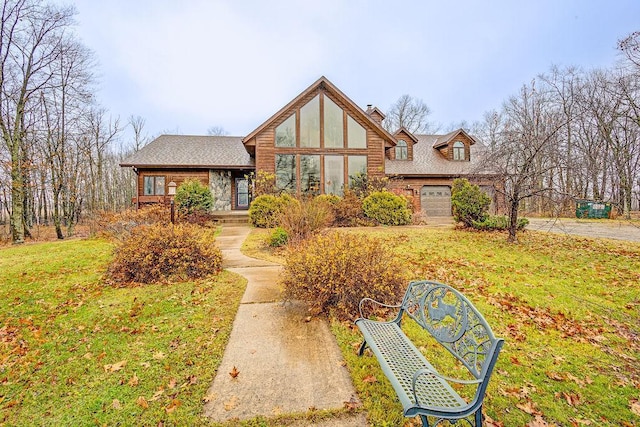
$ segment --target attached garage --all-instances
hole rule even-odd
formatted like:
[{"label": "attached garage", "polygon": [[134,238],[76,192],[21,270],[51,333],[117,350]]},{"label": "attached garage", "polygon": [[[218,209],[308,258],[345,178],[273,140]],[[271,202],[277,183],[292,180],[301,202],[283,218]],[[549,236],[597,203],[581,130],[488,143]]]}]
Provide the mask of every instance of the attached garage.
[{"label": "attached garage", "polygon": [[448,186],[423,186],[421,190],[421,209],[428,217],[451,216],[451,188]]}]

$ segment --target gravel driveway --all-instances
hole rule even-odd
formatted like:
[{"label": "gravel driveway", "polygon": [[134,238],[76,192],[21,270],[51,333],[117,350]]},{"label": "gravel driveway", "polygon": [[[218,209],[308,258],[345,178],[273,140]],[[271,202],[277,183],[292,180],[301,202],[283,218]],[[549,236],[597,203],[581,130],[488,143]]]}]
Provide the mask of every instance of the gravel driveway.
[{"label": "gravel driveway", "polygon": [[542,231],[555,233],[576,235],[588,237],[613,239],[640,242],[640,223],[636,221],[633,222],[620,219],[610,220],[605,219],[601,220],[589,220],[545,218],[528,218],[530,223],[527,227],[528,230]]}]

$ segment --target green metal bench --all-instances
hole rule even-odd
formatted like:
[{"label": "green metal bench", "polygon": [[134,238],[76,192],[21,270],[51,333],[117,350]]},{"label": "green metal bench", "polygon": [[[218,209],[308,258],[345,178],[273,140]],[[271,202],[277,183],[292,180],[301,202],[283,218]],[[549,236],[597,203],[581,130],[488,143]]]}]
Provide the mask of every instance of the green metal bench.
[{"label": "green metal bench", "polygon": [[[473,305],[459,292],[447,285],[429,281],[411,282],[400,305],[390,306],[365,297],[360,303],[360,318],[355,322],[365,338],[358,352],[361,357],[367,345],[376,357],[384,373],[390,381],[403,407],[404,417],[420,416],[423,426],[429,426],[430,418],[437,425],[444,420],[465,420],[469,425],[482,427],[482,404],[490,377],[504,341],[495,337],[486,321]],[[427,331],[468,369],[474,380],[460,380],[440,375],[400,328],[404,313]],[[363,312],[366,304],[374,304],[379,307],[400,309],[393,321],[379,321],[367,319]],[[466,401],[452,388],[451,383],[476,386],[471,402]]]}]

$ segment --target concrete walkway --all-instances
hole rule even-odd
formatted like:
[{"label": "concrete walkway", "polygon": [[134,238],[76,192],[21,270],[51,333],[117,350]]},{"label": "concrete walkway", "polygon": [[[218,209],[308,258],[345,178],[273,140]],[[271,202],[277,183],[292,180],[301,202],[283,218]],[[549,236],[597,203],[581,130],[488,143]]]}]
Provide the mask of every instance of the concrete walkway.
[{"label": "concrete walkway", "polygon": [[[245,277],[248,281],[221,364],[207,395],[212,399],[204,407],[205,414],[217,423],[234,419],[243,420],[259,416],[270,417],[294,413],[303,413],[315,408],[319,410],[344,408],[344,403],[356,396],[338,346],[325,321],[317,318],[309,319],[303,305],[290,303],[283,304],[281,291],[278,285],[278,278],[282,269],[280,265],[247,257],[240,252],[240,246],[251,230],[248,226],[225,226],[217,241],[223,255],[223,267]],[[365,415],[359,414],[352,417],[326,421],[315,425],[327,427],[332,426],[366,426]],[[238,372],[235,378],[230,375],[231,371]]]}]

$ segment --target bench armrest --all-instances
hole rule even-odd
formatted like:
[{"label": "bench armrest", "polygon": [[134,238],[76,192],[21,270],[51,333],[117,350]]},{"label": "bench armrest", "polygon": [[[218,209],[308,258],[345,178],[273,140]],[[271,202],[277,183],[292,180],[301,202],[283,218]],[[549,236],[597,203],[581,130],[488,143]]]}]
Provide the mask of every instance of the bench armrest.
[{"label": "bench armrest", "polygon": [[370,298],[364,298],[360,301],[359,306],[359,313],[361,318],[367,318],[363,313],[363,303],[368,302],[366,301],[371,302],[375,304],[376,305],[387,308],[400,308],[402,304],[394,305],[390,305],[379,302]]},{"label": "bench armrest", "polygon": [[416,384],[419,377],[423,375],[432,375],[449,382],[466,385],[473,385],[482,383],[485,380],[481,379],[469,380],[462,380],[450,377],[444,376],[440,374],[434,370],[428,368],[424,368],[419,370],[413,375],[412,384],[413,393],[416,404],[420,405],[417,395],[416,390]]}]

